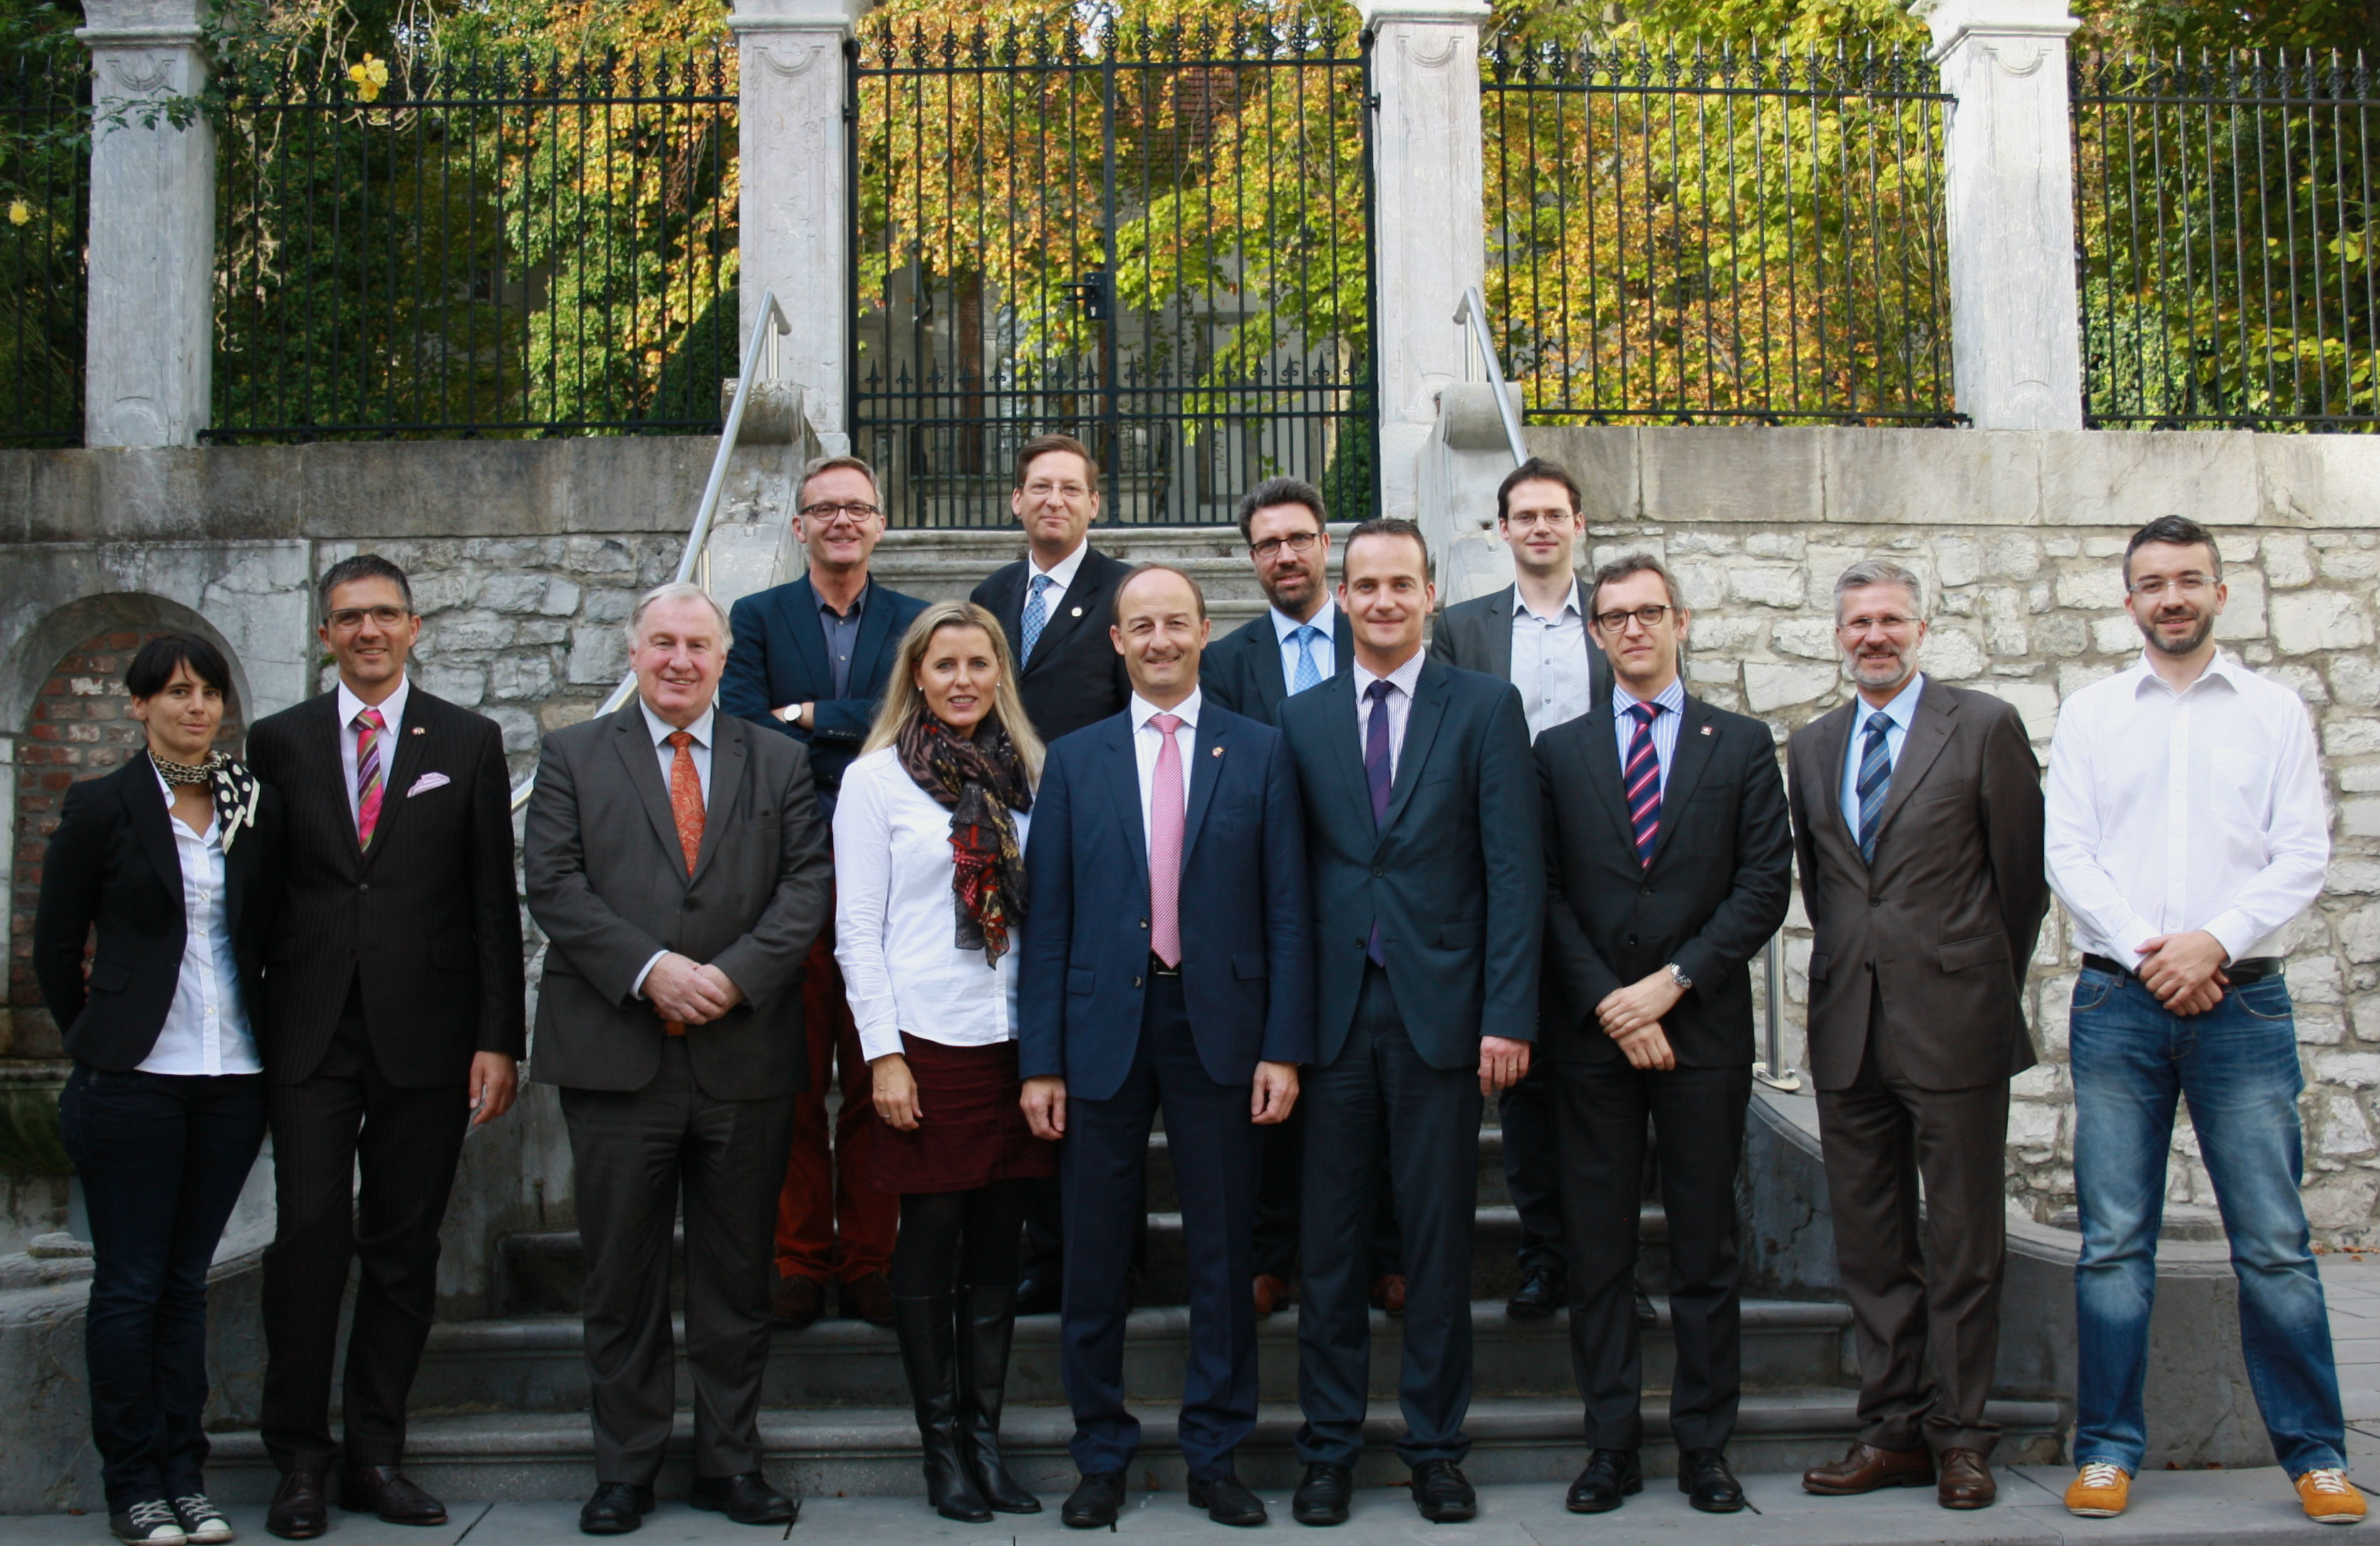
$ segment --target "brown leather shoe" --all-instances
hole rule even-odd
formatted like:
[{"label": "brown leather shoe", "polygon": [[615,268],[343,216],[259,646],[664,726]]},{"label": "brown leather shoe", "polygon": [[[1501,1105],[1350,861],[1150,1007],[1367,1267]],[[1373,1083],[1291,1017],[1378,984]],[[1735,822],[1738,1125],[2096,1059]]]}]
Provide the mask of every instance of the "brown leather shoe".
[{"label": "brown leather shoe", "polygon": [[888,1277],[881,1272],[871,1272],[844,1283],[840,1289],[841,1309],[844,1319],[857,1318],[871,1325],[891,1326],[894,1318],[892,1295]]},{"label": "brown leather shoe", "polygon": [[1892,1487],[1923,1487],[1935,1481],[1934,1459],[1926,1450],[1899,1451],[1882,1450],[1855,1440],[1842,1460],[1809,1468],[1802,1476],[1804,1491],[1819,1495],[1857,1495]]},{"label": "brown leather shoe", "polygon": [[271,1534],[285,1540],[310,1540],[322,1536],[327,1528],[326,1475],[321,1470],[299,1468],[284,1474],[266,1515],[266,1528]]},{"label": "brown leather shoe", "polygon": [[772,1296],[771,1316],[774,1322],[793,1330],[806,1330],[820,1317],[824,1308],[824,1285],[819,1280],[795,1274],[781,1277]]},{"label": "brown leather shoe", "polygon": [[1937,1497],[1941,1506],[1948,1509],[1971,1510],[1989,1506],[1997,1497],[1997,1486],[1985,1455],[1972,1449],[1953,1447],[1945,1449],[1940,1455]]},{"label": "brown leather shoe", "polygon": [[1257,1274],[1253,1283],[1255,1312],[1259,1319],[1269,1317],[1287,1304],[1290,1295],[1290,1285],[1286,1280],[1271,1274]]},{"label": "brown leather shoe", "polygon": [[1406,1279],[1402,1274],[1391,1273],[1373,1280],[1369,1287],[1369,1301],[1372,1307],[1382,1310],[1391,1317],[1399,1317],[1403,1314],[1406,1303]]},{"label": "brown leather shoe", "polygon": [[436,1527],[447,1524],[447,1514],[442,1503],[411,1482],[394,1466],[349,1466],[342,1476],[341,1506],[346,1511],[372,1513],[385,1522],[406,1526]]}]

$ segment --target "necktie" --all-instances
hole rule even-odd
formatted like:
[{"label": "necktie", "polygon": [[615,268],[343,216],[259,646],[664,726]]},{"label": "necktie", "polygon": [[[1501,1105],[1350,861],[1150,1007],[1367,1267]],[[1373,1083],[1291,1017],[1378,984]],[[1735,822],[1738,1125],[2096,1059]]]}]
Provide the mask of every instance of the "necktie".
[{"label": "necktie", "polygon": [[1623,789],[1629,809],[1635,845],[1643,866],[1649,867],[1658,834],[1661,806],[1660,769],[1652,727],[1663,706],[1640,701],[1627,711],[1636,722],[1623,774]]},{"label": "necktie", "polygon": [[1184,722],[1178,715],[1160,712],[1148,721],[1161,736],[1152,780],[1149,863],[1151,882],[1151,951],[1168,967],[1179,967],[1182,957],[1179,908],[1179,886],[1184,838],[1185,811],[1182,759],[1175,734]]},{"label": "necktie", "polygon": [[357,817],[359,846],[368,848],[382,805],[383,783],[379,742],[387,726],[380,710],[369,706],[361,711],[353,722],[357,732]]},{"label": "necktie", "polygon": [[1892,768],[1888,753],[1887,735],[1893,723],[1888,712],[1876,712],[1869,717],[1855,788],[1859,805],[1858,846],[1864,861],[1872,864],[1881,812],[1889,788]]},{"label": "necktie", "polygon": [[1291,635],[1300,650],[1289,692],[1293,696],[1319,684],[1321,676],[1314,651],[1320,632],[1310,625],[1302,625]]},{"label": "necktie", "polygon": [[[701,785],[691,750],[694,738],[689,732],[674,731],[664,738],[666,744],[674,749],[671,775],[671,807],[683,855],[689,877],[695,870],[705,825],[705,813]],[[668,1036],[685,1036],[686,1028],[684,1022],[663,1018],[663,1031]]]},{"label": "necktie", "polygon": [[1047,621],[1045,592],[1055,585],[1054,579],[1046,575],[1038,575],[1033,578],[1028,597],[1021,615],[1022,646],[1019,662],[1020,665],[1028,661]]},{"label": "necktie", "polygon": [[[1390,752],[1390,730],[1388,702],[1392,685],[1385,680],[1375,680],[1366,690],[1371,703],[1366,728],[1364,766],[1377,831],[1384,823],[1392,784],[1392,760]],[[1374,964],[1386,967],[1377,918],[1366,944],[1367,958]]]}]

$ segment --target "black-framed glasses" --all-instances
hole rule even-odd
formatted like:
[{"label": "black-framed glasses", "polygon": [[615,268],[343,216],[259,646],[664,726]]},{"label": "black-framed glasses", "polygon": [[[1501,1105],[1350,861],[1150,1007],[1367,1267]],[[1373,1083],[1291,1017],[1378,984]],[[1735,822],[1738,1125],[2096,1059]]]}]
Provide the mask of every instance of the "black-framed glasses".
[{"label": "black-framed glasses", "polygon": [[880,507],[872,504],[855,502],[822,502],[803,507],[798,513],[806,518],[830,524],[839,517],[846,517],[855,523],[863,522],[880,514]]},{"label": "black-framed glasses", "polygon": [[1667,604],[1649,603],[1633,609],[1606,611],[1596,615],[1594,621],[1599,629],[1608,633],[1619,633],[1632,619],[1648,629],[1658,627],[1666,615],[1676,609]]},{"label": "black-framed glasses", "polygon": [[367,618],[378,627],[386,629],[399,627],[410,615],[406,609],[389,605],[370,608],[344,608],[329,613],[325,618],[326,625],[333,632],[349,632],[360,627]]},{"label": "black-framed glasses", "polygon": [[1285,548],[1293,554],[1301,555],[1311,553],[1320,537],[1320,532],[1307,531],[1268,540],[1253,544],[1250,551],[1253,557],[1264,561],[1271,561]]}]

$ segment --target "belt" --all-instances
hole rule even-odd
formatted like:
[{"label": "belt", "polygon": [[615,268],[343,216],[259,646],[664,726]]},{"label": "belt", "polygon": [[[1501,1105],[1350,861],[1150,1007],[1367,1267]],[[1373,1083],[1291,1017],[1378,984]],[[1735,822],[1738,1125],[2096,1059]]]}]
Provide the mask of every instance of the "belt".
[{"label": "belt", "polygon": [[1168,966],[1152,952],[1148,960],[1148,970],[1151,976],[1178,978],[1182,975],[1180,966]]},{"label": "belt", "polygon": [[[2277,956],[2239,958],[2221,968],[2231,986],[2245,986],[2270,977],[2280,977],[2283,973],[2286,959]],[[2087,968],[2137,980],[2137,974],[2112,958],[2094,954],[2084,954],[2082,964]]]}]

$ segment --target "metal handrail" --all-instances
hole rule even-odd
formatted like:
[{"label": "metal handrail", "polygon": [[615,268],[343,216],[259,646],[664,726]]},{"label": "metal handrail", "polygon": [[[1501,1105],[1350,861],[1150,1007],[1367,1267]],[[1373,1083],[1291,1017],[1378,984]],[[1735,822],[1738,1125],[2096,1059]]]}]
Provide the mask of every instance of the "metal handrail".
[{"label": "metal handrail", "polygon": [[[778,380],[779,361],[776,336],[791,333],[790,322],[771,288],[762,295],[759,315],[743,352],[737,383],[723,424],[717,450],[674,579],[680,584],[691,579],[700,566],[715,515],[722,498],[730,457],[736,445],[765,344],[767,355],[767,380]],[[599,716],[618,711],[637,690],[634,671],[626,675],[596,712]],[[535,788],[535,769],[511,791],[510,807],[516,812],[525,805]]]},{"label": "metal handrail", "polygon": [[[1488,328],[1484,299],[1478,286],[1465,288],[1452,321],[1457,326],[1468,326],[1470,342],[1485,365],[1515,466],[1520,466],[1528,459],[1520,420],[1507,390],[1503,371]],[[1466,349],[1466,373],[1472,361],[1472,355]]]}]

